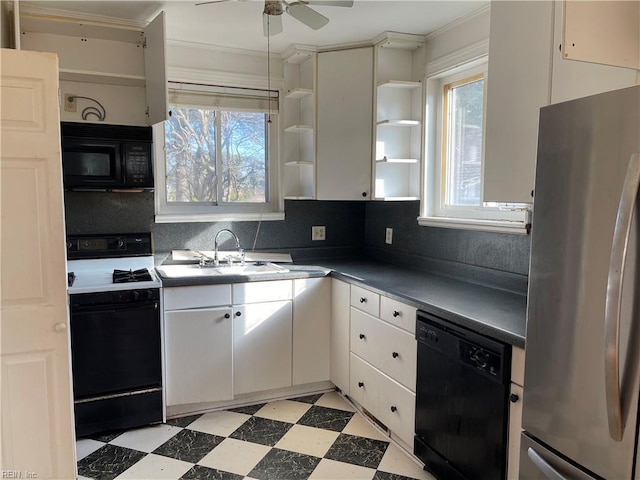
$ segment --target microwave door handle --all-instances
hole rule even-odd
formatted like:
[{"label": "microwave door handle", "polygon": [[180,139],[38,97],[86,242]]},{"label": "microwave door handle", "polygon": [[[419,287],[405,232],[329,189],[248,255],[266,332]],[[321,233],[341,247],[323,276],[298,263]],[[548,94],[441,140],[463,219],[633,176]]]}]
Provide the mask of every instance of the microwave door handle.
[{"label": "microwave door handle", "polygon": [[635,153],[630,158],[620,198],[614,230],[608,275],[605,311],[605,390],[609,432],[612,439],[618,441],[622,440],[625,428],[621,397],[620,376],[619,346],[620,338],[620,314],[622,301],[623,279],[632,220],[640,183],[640,153]]}]

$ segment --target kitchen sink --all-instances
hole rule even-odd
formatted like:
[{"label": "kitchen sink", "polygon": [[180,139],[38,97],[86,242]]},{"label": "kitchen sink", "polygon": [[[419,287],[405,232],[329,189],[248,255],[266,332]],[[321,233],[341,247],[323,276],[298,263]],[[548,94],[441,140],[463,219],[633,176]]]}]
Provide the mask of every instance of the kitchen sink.
[{"label": "kitchen sink", "polygon": [[164,265],[155,268],[161,275],[166,278],[204,277],[217,276],[250,275],[288,272],[288,269],[269,262],[253,262],[243,265],[237,264],[229,265],[207,266],[202,267],[197,264],[175,265]]}]

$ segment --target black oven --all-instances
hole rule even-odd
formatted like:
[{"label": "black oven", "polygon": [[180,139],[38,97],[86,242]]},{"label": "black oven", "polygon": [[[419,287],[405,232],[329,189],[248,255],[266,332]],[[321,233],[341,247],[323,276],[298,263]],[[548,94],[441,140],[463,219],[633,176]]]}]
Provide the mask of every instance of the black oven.
[{"label": "black oven", "polygon": [[154,185],[152,162],[152,128],[148,127],[62,122],[61,126],[62,144],[62,159],[65,188],[80,190],[111,190],[152,189]]},{"label": "black oven", "polygon": [[159,422],[163,419],[162,396],[160,294],[158,288],[127,290],[70,295],[72,364],[76,430],[77,436],[84,436],[99,432],[131,428],[137,426]]}]

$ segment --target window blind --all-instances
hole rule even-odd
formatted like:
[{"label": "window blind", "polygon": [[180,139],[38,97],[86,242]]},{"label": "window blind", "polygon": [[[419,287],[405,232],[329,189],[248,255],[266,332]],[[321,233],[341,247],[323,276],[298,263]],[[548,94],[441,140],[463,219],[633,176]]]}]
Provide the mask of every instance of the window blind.
[{"label": "window blind", "polygon": [[270,113],[277,114],[279,102],[279,91],[273,91],[194,84],[169,82],[169,104],[185,107],[202,108],[209,107],[213,109],[233,111],[247,111],[269,113],[269,103],[271,103]]}]

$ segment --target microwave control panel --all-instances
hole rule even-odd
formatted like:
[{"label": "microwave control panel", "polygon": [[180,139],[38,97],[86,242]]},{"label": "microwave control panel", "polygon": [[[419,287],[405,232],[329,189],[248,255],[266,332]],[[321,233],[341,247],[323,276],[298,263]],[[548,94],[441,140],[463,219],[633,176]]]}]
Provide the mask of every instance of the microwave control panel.
[{"label": "microwave control panel", "polygon": [[145,185],[150,183],[151,179],[151,173],[150,169],[151,163],[151,154],[149,145],[143,144],[125,144],[125,150],[124,159],[126,182],[129,184],[136,184]]}]

